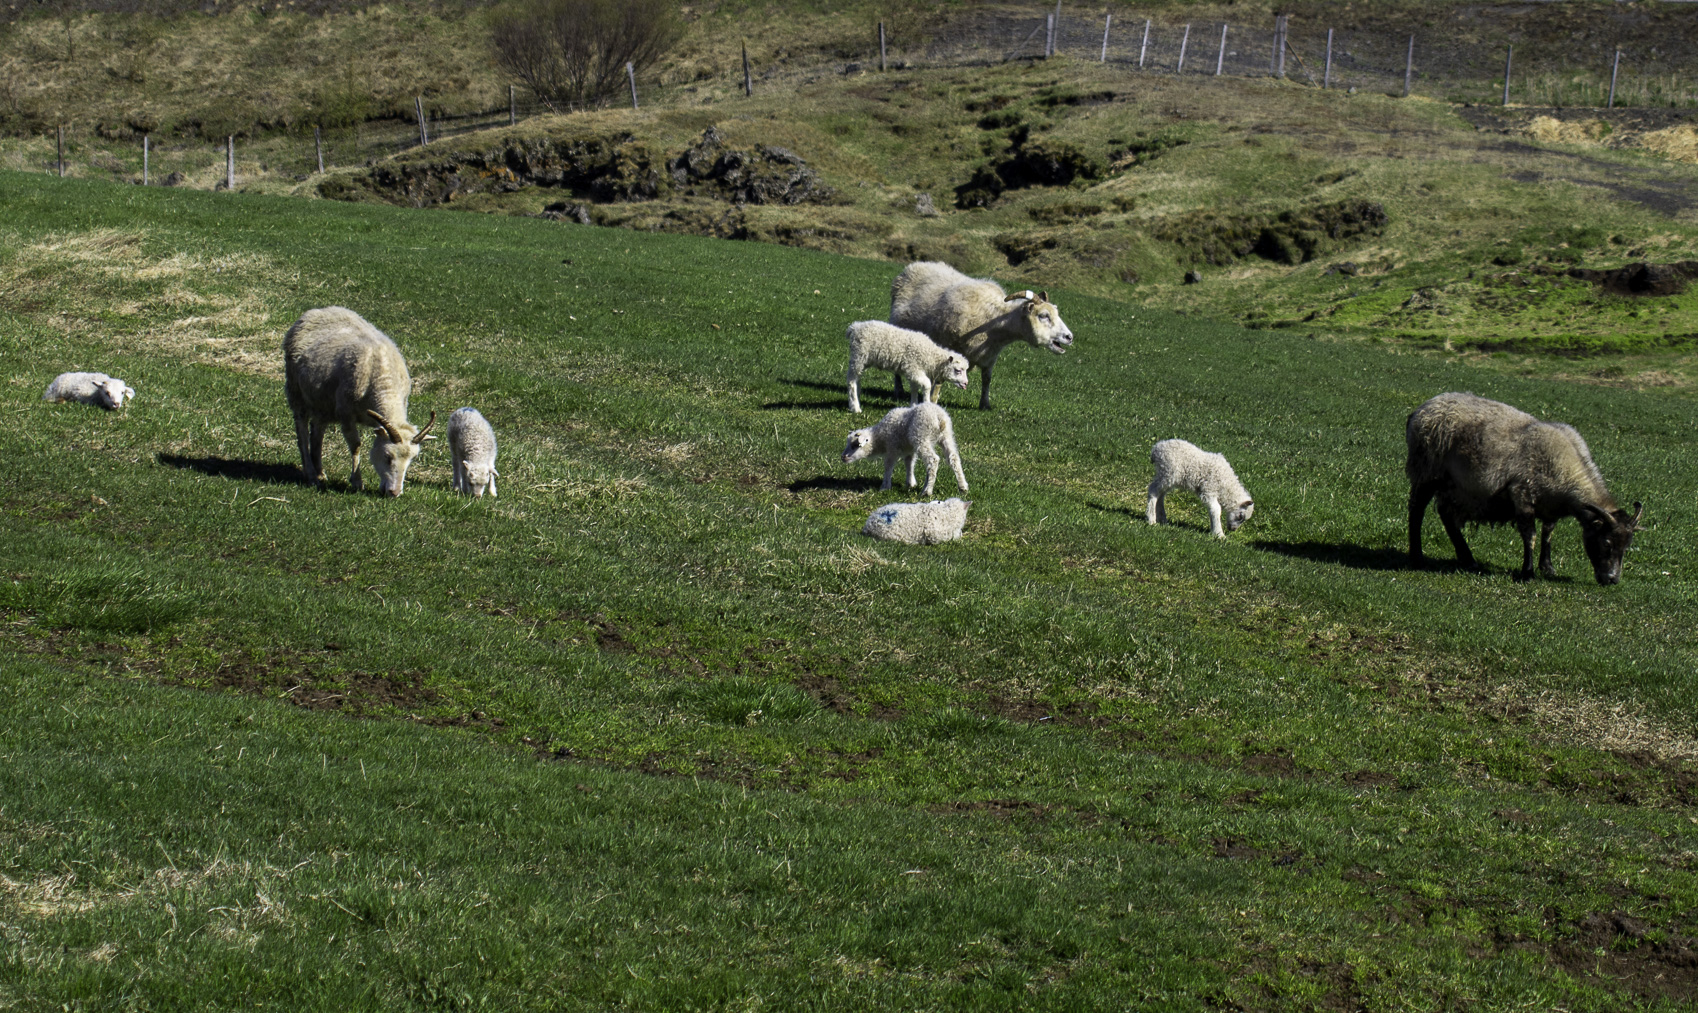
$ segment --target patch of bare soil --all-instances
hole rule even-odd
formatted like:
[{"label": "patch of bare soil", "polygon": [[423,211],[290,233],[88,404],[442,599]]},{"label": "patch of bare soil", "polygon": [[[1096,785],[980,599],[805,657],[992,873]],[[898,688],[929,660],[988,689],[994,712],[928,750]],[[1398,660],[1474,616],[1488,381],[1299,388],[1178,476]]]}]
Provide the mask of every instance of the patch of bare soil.
[{"label": "patch of bare soil", "polygon": [[[1698,941],[1680,934],[1663,931],[1644,920],[1621,911],[1594,913],[1565,926],[1563,937],[1545,947],[1546,958],[1577,979],[1593,981],[1606,988],[1630,992],[1641,998],[1691,1002],[1698,999]],[[1514,943],[1515,948],[1525,948],[1534,944]]]},{"label": "patch of bare soil", "polygon": [[795,681],[795,685],[814,699],[822,707],[840,715],[853,716],[860,714],[875,720],[896,720],[904,716],[901,710],[873,702],[863,702],[836,677],[814,673],[810,673]]}]

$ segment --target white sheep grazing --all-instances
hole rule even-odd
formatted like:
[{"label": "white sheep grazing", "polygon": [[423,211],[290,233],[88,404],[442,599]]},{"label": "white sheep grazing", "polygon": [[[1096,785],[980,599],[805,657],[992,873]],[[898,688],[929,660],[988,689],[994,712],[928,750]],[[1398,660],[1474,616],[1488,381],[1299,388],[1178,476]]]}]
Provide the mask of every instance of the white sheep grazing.
[{"label": "white sheep grazing", "polygon": [[970,278],[942,262],[921,261],[909,264],[892,283],[891,324],[925,333],[939,345],[962,353],[971,366],[981,369],[981,410],[990,408],[989,392],[995,360],[1006,346],[1019,340],[1062,355],[1075,339],[1046,293],[1025,291],[1007,295],[995,281]]},{"label": "white sheep grazing", "polygon": [[322,441],[327,423],[339,423],[352,458],[351,489],[362,489],[359,425],[371,426],[375,429],[370,454],[384,494],[394,497],[402,493],[406,470],[418,454],[436,417],[434,411],[423,430],[407,422],[407,403],[412,381],[405,361],[394,342],[352,310],[337,306],[308,310],[288,329],[283,342],[286,398],[294,417],[302,468],[308,480],[323,488]]},{"label": "white sheep grazing", "polygon": [[921,503],[894,503],[877,508],[869,515],[862,532],[877,539],[897,541],[909,544],[936,544],[960,538],[971,501],[955,498]]},{"label": "white sheep grazing", "polygon": [[453,466],[452,486],[457,491],[481,497],[486,490],[492,497],[496,496],[495,478],[499,476],[495,466],[497,446],[492,427],[476,408],[462,407],[449,415],[446,432]]},{"label": "white sheep grazing", "polygon": [[940,346],[923,333],[898,327],[877,319],[852,322],[845,332],[850,347],[847,374],[849,412],[861,413],[858,380],[866,368],[887,368],[909,381],[912,391],[911,403],[927,400],[938,401],[943,383],[951,382],[963,390],[968,386],[968,362],[963,356]]},{"label": "white sheep grazing", "polygon": [[[1184,440],[1170,439],[1155,443],[1150,458],[1155,467],[1155,476],[1148,488],[1147,520],[1150,525],[1167,523],[1164,497],[1171,488],[1181,488],[1198,495],[1210,512],[1212,535],[1223,539],[1227,530],[1235,530],[1251,517],[1254,503],[1222,454],[1206,452]],[[1222,522],[1223,503],[1229,508],[1224,531]]]},{"label": "white sheep grazing", "polygon": [[47,388],[43,399],[48,402],[58,403],[73,401],[113,410],[123,407],[127,400],[135,397],[135,391],[123,382],[100,372],[65,372],[56,377]]},{"label": "white sheep grazing", "polygon": [[893,469],[899,460],[906,458],[908,465],[908,487],[916,485],[915,459],[924,459],[927,469],[926,496],[933,494],[940,459],[934,446],[941,441],[961,492],[969,488],[963,473],[949,415],[942,407],[930,402],[922,402],[914,406],[892,409],[876,425],[850,432],[842,458],[843,463],[858,461],[876,454],[884,457],[884,474],[883,489],[891,489]]}]

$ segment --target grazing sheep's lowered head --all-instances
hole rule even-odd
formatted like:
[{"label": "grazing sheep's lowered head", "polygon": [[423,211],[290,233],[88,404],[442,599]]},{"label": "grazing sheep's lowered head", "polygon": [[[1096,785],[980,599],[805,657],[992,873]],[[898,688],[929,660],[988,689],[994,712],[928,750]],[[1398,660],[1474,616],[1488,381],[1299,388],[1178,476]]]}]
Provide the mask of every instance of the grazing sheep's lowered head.
[{"label": "grazing sheep's lowered head", "polygon": [[957,353],[951,353],[946,361],[943,373],[938,379],[938,383],[949,382],[961,389],[967,389],[969,382],[969,373],[970,365],[964,357]]},{"label": "grazing sheep's lowered head", "polygon": [[1575,514],[1582,528],[1583,547],[1593,568],[1596,581],[1602,585],[1612,585],[1620,582],[1624,554],[1631,542],[1643,513],[1643,503],[1635,501],[1632,515],[1621,509],[1606,510],[1584,506]]},{"label": "grazing sheep's lowered head", "polygon": [[407,469],[420,452],[424,441],[437,439],[432,435],[427,435],[435,420],[436,414],[433,410],[426,425],[420,429],[407,422],[391,423],[375,410],[367,410],[375,425],[375,432],[370,451],[370,459],[379,476],[382,494],[395,498],[402,494]]},{"label": "grazing sheep's lowered head", "polygon": [[873,427],[867,427],[850,432],[841,458],[843,463],[849,463],[867,458],[877,451],[877,444],[873,434]]},{"label": "grazing sheep's lowered head", "polygon": [[1063,321],[1057,307],[1048,300],[1047,290],[1034,293],[1028,289],[1007,295],[1007,301],[1022,301],[1024,310],[1025,322],[1033,338],[1033,344],[1059,354],[1063,354],[1073,342],[1075,336]]}]

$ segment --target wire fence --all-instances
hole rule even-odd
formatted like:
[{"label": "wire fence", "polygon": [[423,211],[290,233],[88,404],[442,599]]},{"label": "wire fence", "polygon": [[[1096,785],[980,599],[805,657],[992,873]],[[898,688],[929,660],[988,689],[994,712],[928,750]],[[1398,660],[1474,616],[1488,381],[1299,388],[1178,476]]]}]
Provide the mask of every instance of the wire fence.
[{"label": "wire fence", "polygon": [[[736,66],[710,80],[671,83],[637,82],[629,98],[657,108],[720,104],[746,93],[790,95],[826,78],[925,67],[963,67],[1055,59],[1098,63],[1133,80],[1158,75],[1181,79],[1217,77],[1280,79],[1302,87],[1424,96],[1453,102],[1571,108],[1652,107],[1675,111],[1698,109],[1698,81],[1681,65],[1695,51],[1680,34],[1648,44],[1641,33],[1622,46],[1596,33],[1524,33],[1516,45],[1478,41],[1465,24],[1407,31],[1292,23],[1286,16],[1251,23],[1158,21],[1121,12],[1087,16],[1055,9],[965,11],[913,41],[869,31],[863,49],[837,44],[829,54],[802,55],[767,44],[783,57]],[[447,115],[448,102],[419,97],[415,119],[375,120],[307,135],[272,135],[214,146],[198,141],[138,139],[134,145],[67,124],[50,156],[0,157],[0,166],[211,188],[247,183],[254,176],[303,180],[322,169],[356,166],[475,132],[511,125],[554,110],[517,85],[504,107]],[[1698,3],[1680,12],[1698,24]]]}]

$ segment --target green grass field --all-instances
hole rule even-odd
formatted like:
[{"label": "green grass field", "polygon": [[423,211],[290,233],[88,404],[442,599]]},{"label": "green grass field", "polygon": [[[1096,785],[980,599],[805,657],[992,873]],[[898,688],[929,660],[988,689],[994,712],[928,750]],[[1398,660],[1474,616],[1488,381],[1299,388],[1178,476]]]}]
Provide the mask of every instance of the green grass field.
[{"label": "green grass field", "polygon": [[[331,202],[162,190],[0,172],[0,577],[0,1008],[45,1009],[1334,1009],[1689,1009],[1694,997],[1695,669],[1692,400],[1684,387],[1636,391],[1513,375],[1391,345],[1258,331],[1052,290],[1079,341],[1062,358],[1016,347],[1000,360],[993,413],[948,394],[973,493],[966,537],[941,547],[893,547],[857,533],[872,507],[913,496],[878,491],[876,463],[839,464],[844,434],[896,403],[869,374],[861,417],[845,413],[843,325],[887,313],[892,264],[758,244]],[[1578,427],[1618,497],[1647,507],[1620,586],[1595,585],[1572,522],[1558,528],[1558,580],[1514,584],[1520,542],[1505,529],[1471,535],[1486,575],[1455,572],[1439,525],[1428,525],[1431,570],[1404,568],[1403,417],[1424,398],[1466,389]],[[415,375],[412,421],[476,404],[501,438],[501,497],[474,501],[449,492],[446,450],[428,449],[398,501],[301,485],[277,352],[284,328],[306,307],[355,307],[400,343]],[[1166,529],[1143,523],[1150,444],[1175,435],[1227,454],[1258,503],[1255,518],[1223,543],[1208,537],[1203,509],[1176,495]],[[104,369],[139,391],[122,414],[39,400],[54,373]]]}]

